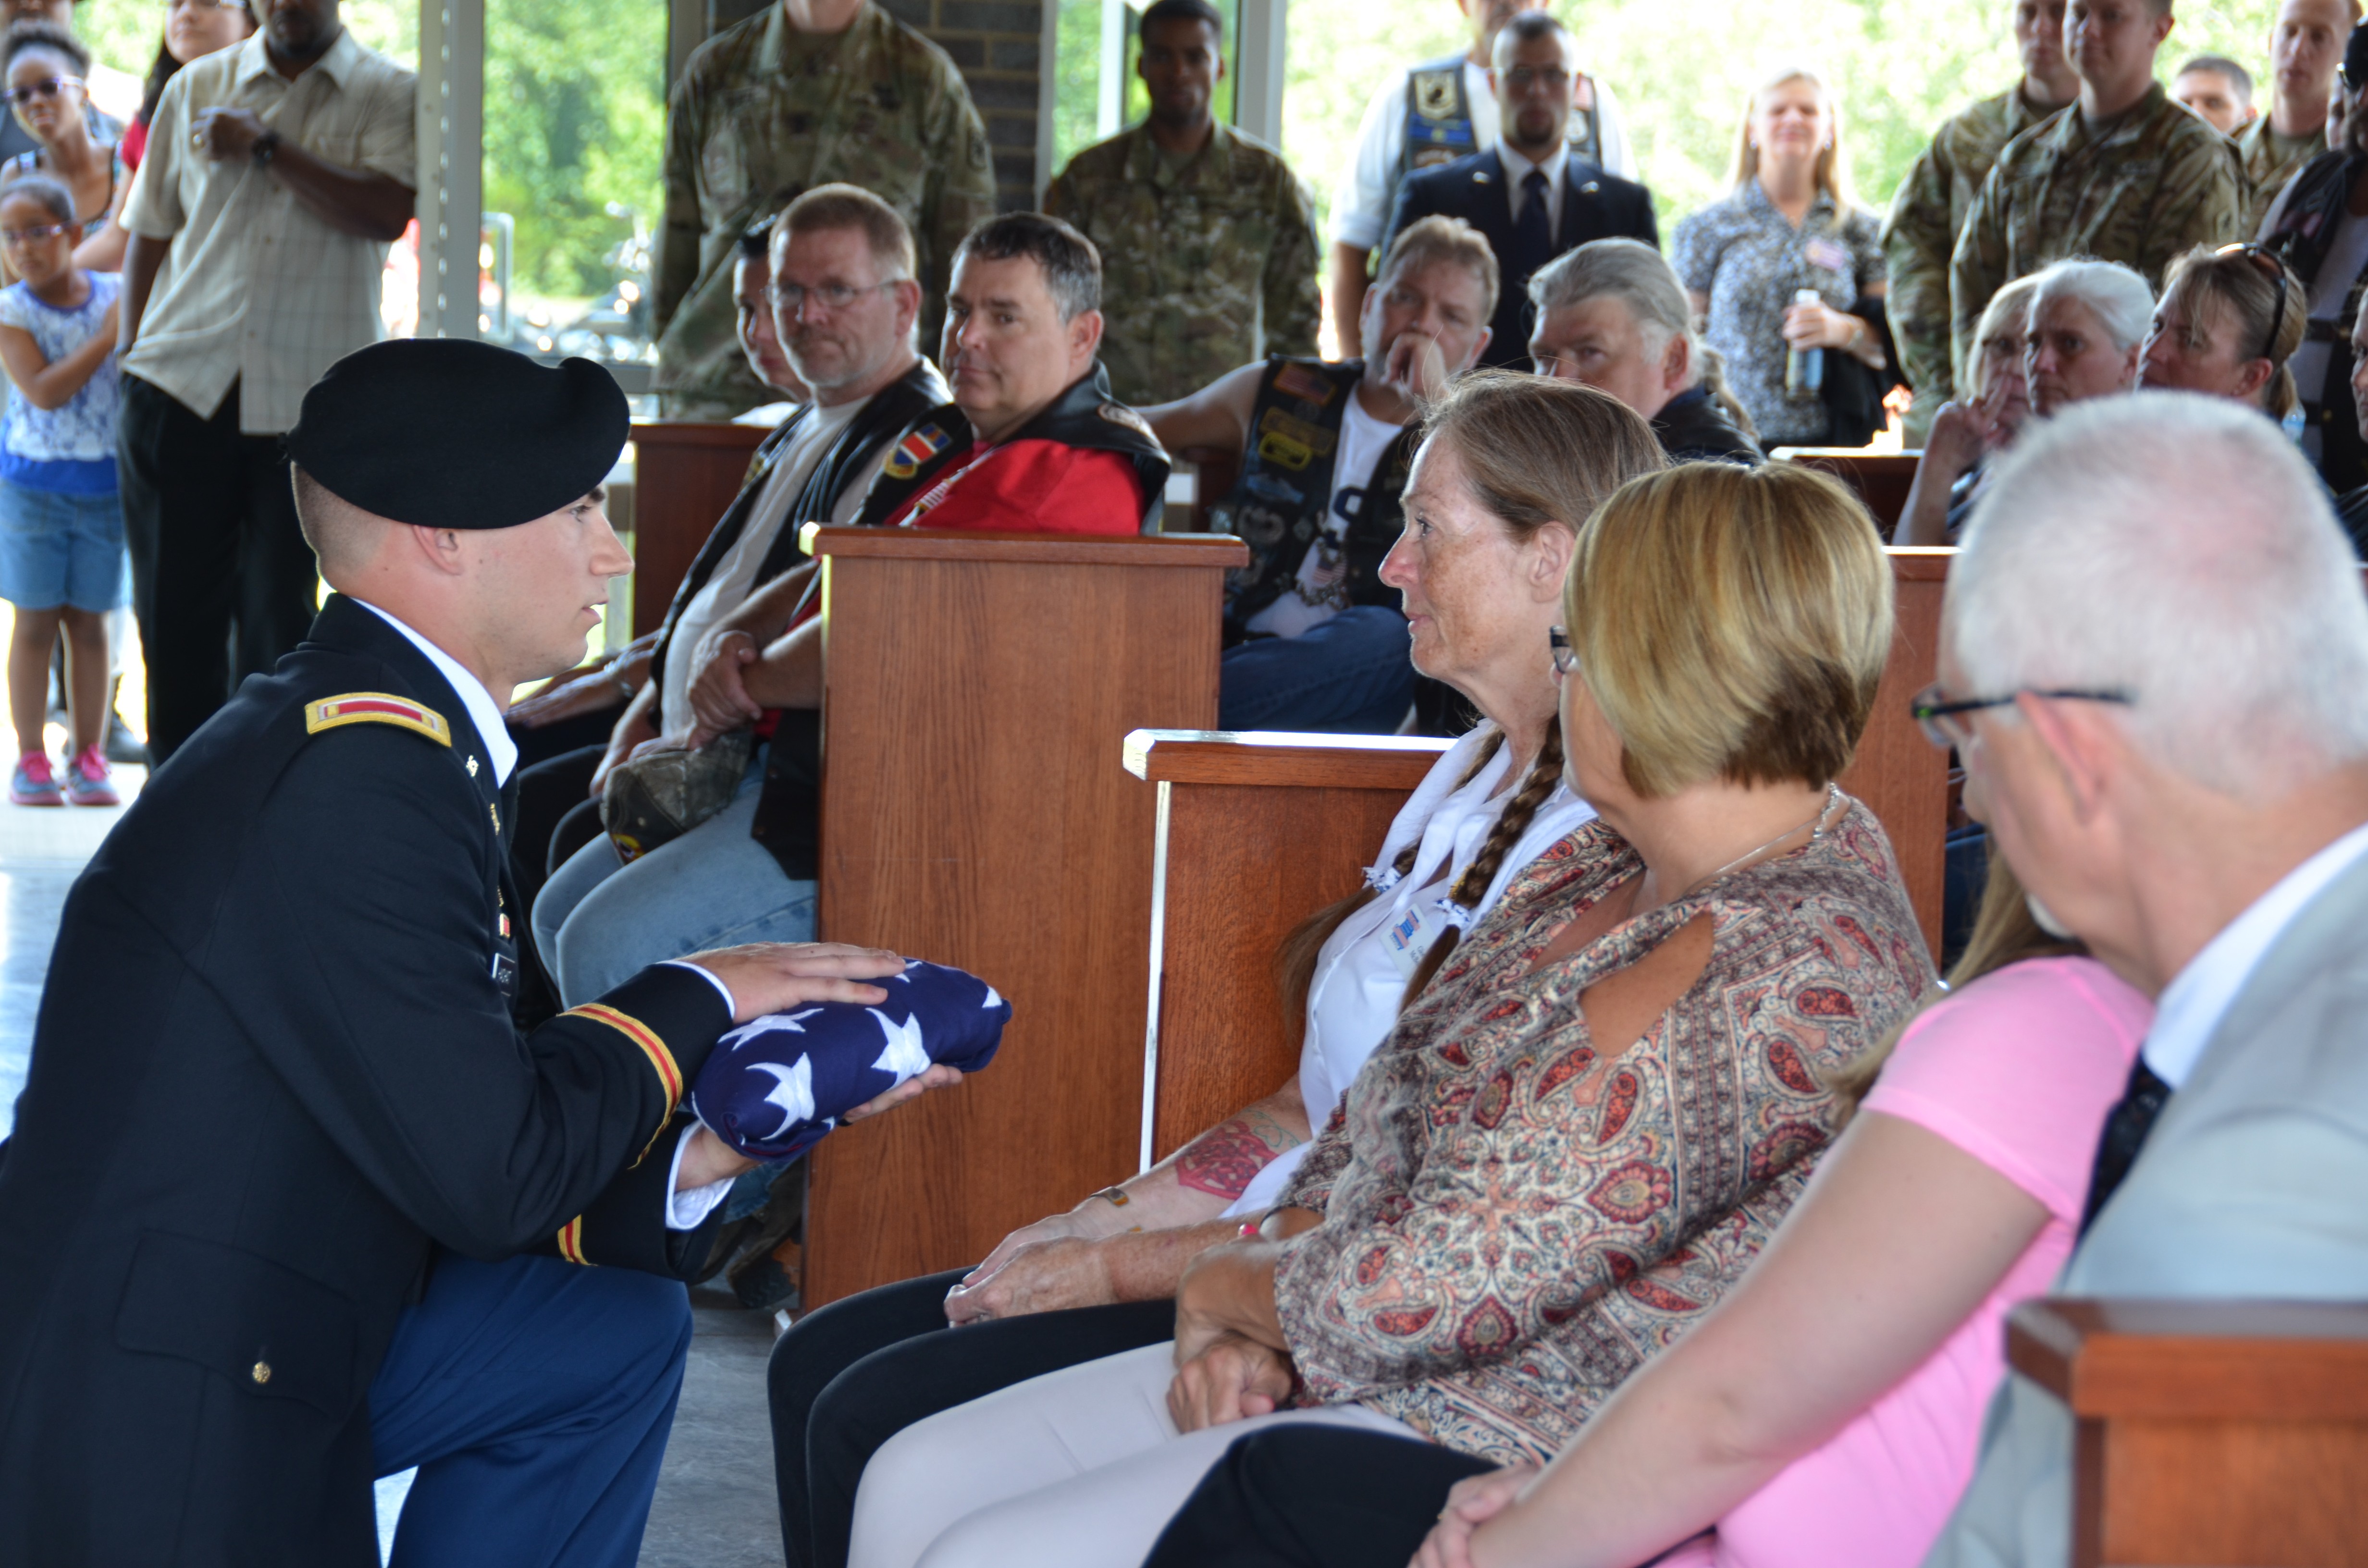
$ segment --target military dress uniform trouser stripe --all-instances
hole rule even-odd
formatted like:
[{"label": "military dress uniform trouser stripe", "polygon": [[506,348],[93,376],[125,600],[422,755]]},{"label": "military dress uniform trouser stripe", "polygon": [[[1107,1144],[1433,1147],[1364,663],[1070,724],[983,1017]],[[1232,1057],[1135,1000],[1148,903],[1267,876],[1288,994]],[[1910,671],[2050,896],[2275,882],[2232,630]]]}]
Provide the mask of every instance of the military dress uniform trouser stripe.
[{"label": "military dress uniform trouser stripe", "polygon": [[438,1256],[423,1301],[405,1311],[370,1393],[376,1469],[382,1475],[418,1469],[401,1517],[391,1563],[400,1568],[635,1568],[680,1388],[693,1324],[683,1284],[631,1269],[586,1267],[530,1256],[487,1264],[445,1253]]},{"label": "military dress uniform trouser stripe", "polygon": [[146,674],[149,746],[153,762],[160,765],[227,699],[236,681],[268,670],[306,636],[317,609],[316,560],[301,536],[280,436],[240,432],[240,390],[235,383],[211,418],[202,418],[168,393],[133,375],[125,375],[119,432],[120,485]]}]

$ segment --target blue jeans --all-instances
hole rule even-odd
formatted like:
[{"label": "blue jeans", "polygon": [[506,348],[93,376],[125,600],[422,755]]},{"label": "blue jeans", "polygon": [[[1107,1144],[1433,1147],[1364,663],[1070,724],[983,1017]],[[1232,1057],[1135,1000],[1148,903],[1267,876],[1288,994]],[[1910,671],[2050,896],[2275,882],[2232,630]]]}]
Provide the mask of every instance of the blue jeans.
[{"label": "blue jeans", "polygon": [[1374,605],[1349,608],[1296,638],[1260,638],[1225,650],[1222,655],[1219,727],[1225,730],[1269,730],[1347,733],[1395,733],[1413,704],[1416,673],[1410,662],[1407,624],[1397,609]]},{"label": "blue jeans", "polygon": [[404,1506],[391,1561],[399,1568],[634,1568],[677,1400],[693,1324],[683,1284],[624,1268],[588,1268],[548,1257],[522,1256],[492,1263],[440,1253],[422,1302],[404,1311],[370,1393],[375,1465],[381,1475],[419,1470]]},{"label": "blue jeans", "polygon": [[563,1006],[574,1006],[600,996],[648,965],[715,948],[755,942],[813,940],[815,928],[816,883],[789,879],[770,853],[750,835],[768,751],[759,747],[731,803],[716,816],[630,864],[621,862],[606,835],[592,840],[556,870],[534,902],[532,919],[537,945],[559,986]]}]

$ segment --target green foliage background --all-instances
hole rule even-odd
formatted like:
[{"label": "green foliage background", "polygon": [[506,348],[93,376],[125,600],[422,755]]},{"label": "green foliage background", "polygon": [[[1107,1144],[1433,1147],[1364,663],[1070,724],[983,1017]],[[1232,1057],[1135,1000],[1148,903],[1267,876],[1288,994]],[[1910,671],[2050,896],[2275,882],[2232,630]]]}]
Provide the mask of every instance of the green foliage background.
[{"label": "green foliage background", "polygon": [[[604,257],[633,231],[633,218],[609,215],[610,202],[640,213],[646,230],[655,228],[661,205],[666,11],[662,0],[488,0],[484,179],[486,210],[512,213],[517,224],[515,288],[521,293],[570,297],[596,294],[615,276]],[[161,40],[164,7],[130,5],[126,0],[84,0],[76,23],[101,60],[143,76]],[[417,0],[346,0],[341,13],[359,40],[416,68],[418,50]]]},{"label": "green foliage background", "polygon": [[[1616,88],[1666,231],[1720,193],[1745,96],[1776,67],[1797,62],[1820,66],[1840,86],[1847,140],[1861,199],[1879,210],[1939,121],[1972,99],[2002,89],[2016,74],[2005,0],[1562,0],[1558,10],[1578,33],[1586,67]],[[515,215],[519,291],[580,297],[603,288],[612,275],[603,257],[633,226],[605,210],[615,202],[655,224],[661,198],[666,9],[661,0],[489,0],[484,178],[487,208]],[[1283,148],[1327,213],[1371,94],[1394,69],[1459,50],[1465,35],[1453,0],[1291,0]],[[1054,165],[1096,138],[1100,0],[1052,0],[1060,6]],[[2266,74],[2266,35],[2276,0],[2180,0],[2178,24],[2161,56],[2164,75],[2195,52],[2225,52]],[[144,74],[161,34],[163,7],[123,0],[85,0],[76,20],[103,61]],[[416,64],[417,0],[347,0],[343,14],[361,41]],[[1131,83],[1129,119],[1142,113],[1142,88]]]},{"label": "green foliage background", "polygon": [[[1578,34],[1585,68],[1614,86],[1666,230],[1721,193],[1746,96],[1776,69],[1797,62],[1815,66],[1839,85],[1845,113],[1845,136],[1861,200],[1880,210],[1940,121],[1974,99],[2002,90],[2018,72],[2008,26],[2010,0],[1562,0],[1554,8]],[[1469,37],[1453,0],[1290,0],[1283,149],[1326,211],[1352,158],[1358,126],[1375,88],[1398,67],[1460,51]],[[2160,57],[2164,77],[2195,53],[2227,53],[2266,77],[2267,35],[2277,0],[2179,0],[2177,25]],[[1094,139],[1100,0],[1064,0],[1061,12],[1060,109],[1055,127],[1056,165]]]}]

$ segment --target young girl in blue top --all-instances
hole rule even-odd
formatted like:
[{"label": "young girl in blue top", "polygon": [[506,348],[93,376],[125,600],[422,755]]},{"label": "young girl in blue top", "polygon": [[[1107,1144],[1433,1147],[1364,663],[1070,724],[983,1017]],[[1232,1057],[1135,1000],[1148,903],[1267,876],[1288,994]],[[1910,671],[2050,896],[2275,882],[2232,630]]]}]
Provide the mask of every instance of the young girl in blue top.
[{"label": "young girl in blue top", "polygon": [[[0,362],[10,382],[0,437],[0,594],[16,610],[7,662],[8,695],[20,755],[11,778],[10,801],[26,805],[118,804],[101,751],[108,687],[107,614],[120,603],[125,546],[114,456],[120,388],[116,355],[120,277],[77,267],[72,254],[83,236],[71,193],[54,178],[35,173],[0,190],[0,248],[19,281],[0,291]],[[43,732],[51,653],[63,631],[67,649],[71,742],[62,778],[47,753]]]}]

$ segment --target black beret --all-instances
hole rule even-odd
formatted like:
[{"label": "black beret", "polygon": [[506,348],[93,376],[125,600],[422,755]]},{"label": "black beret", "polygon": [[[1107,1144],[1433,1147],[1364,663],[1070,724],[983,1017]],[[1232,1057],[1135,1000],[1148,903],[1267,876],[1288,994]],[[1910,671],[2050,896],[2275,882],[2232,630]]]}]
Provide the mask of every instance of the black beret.
[{"label": "black beret", "polygon": [[379,342],[338,359],[307,392],[285,445],[291,460],[339,498],[377,516],[418,526],[486,530],[518,526],[564,508],[599,486],[629,439],[628,401],[608,370],[580,357],[549,368],[512,350],[464,338],[413,338]]}]

